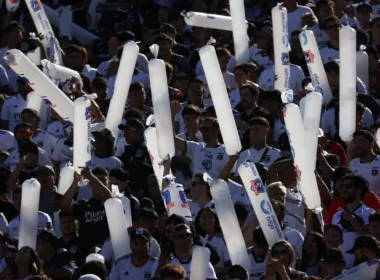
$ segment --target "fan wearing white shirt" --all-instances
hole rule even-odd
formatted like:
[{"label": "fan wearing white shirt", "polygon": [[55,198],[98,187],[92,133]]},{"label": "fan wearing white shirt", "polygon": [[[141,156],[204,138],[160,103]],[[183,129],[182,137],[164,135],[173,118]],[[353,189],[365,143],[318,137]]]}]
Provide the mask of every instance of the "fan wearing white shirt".
[{"label": "fan wearing white shirt", "polygon": [[259,117],[255,117],[250,121],[249,126],[249,131],[251,146],[251,148],[245,150],[239,154],[239,158],[237,162],[237,169],[243,162],[248,161],[255,163],[259,162],[263,164],[267,168],[275,162],[281,155],[280,150],[274,148],[267,145],[267,137],[270,131],[270,127],[269,123],[265,118]]},{"label": "fan wearing white shirt", "polygon": [[332,225],[338,225],[343,231],[343,243],[340,247],[342,252],[346,252],[352,248],[357,237],[368,234],[367,229],[369,222],[369,215],[374,212],[374,210],[363,205],[363,199],[368,190],[368,184],[364,178],[357,175],[350,174],[345,176],[341,179],[341,195],[346,205],[346,207],[334,214],[332,221]]},{"label": "fan wearing white shirt", "polygon": [[370,131],[364,130],[359,130],[354,133],[353,148],[353,153],[356,157],[350,162],[349,167],[355,174],[360,176],[367,180],[369,189],[375,193],[379,196],[380,194],[380,156],[376,155],[373,150],[376,143],[373,136]]},{"label": "fan wearing white shirt", "polygon": [[213,208],[214,208],[214,204],[212,198],[210,190],[210,187],[207,182],[205,182],[203,178],[203,174],[196,174],[193,178],[189,189],[189,193],[186,195],[192,200],[188,200],[189,209],[193,219],[194,221],[198,214],[198,213],[201,209],[206,207]]},{"label": "fan wearing white shirt", "polygon": [[[216,118],[207,117],[202,120],[200,128],[204,142],[185,141],[175,136],[175,147],[180,150],[191,159],[193,174],[202,174],[206,172],[210,174],[219,174],[220,172],[228,161],[228,157],[224,145],[220,144],[218,140],[220,133],[219,123]],[[188,131],[189,134],[195,134],[197,131]],[[195,135],[191,137],[195,139]]]},{"label": "fan wearing white shirt", "polygon": [[306,14],[312,14],[315,18],[315,16],[311,8],[305,6],[299,5],[297,4],[298,0],[284,0],[282,6],[286,8],[287,9],[288,17],[288,33],[290,34],[295,30],[300,29],[303,27],[302,23],[302,16]]},{"label": "fan wearing white shirt", "polygon": [[341,26],[339,19],[339,18],[334,15],[331,15],[324,19],[323,23],[324,29],[326,32],[329,38],[329,43],[328,41],[327,46],[320,49],[320,55],[324,64],[331,60],[338,59],[339,59],[339,30]]},{"label": "fan wearing white shirt", "polygon": [[32,141],[37,144],[38,147],[42,149],[48,154],[48,155],[50,159],[57,141],[57,140],[52,134],[40,130],[40,120],[38,112],[36,110],[29,108],[27,108],[22,111],[21,115],[21,119],[22,123],[31,125],[32,139]]},{"label": "fan wearing white shirt", "polygon": [[254,230],[252,238],[253,246],[247,249],[249,258],[251,265],[251,269],[249,272],[250,280],[259,280],[265,272],[268,261],[268,251],[269,247],[266,239],[262,229],[259,227]]}]

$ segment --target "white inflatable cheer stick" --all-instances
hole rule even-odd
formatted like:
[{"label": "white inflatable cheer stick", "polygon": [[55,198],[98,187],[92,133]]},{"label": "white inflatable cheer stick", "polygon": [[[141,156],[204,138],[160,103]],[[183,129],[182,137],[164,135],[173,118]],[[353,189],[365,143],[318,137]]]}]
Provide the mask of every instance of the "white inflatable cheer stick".
[{"label": "white inflatable cheer stick", "polygon": [[60,172],[60,175],[58,185],[58,193],[62,195],[64,195],[71,186],[72,185],[74,180],[74,176],[75,170],[73,166],[64,166]]},{"label": "white inflatable cheer stick", "polygon": [[163,162],[163,160],[159,155],[157,143],[157,139],[156,128],[152,127],[150,127],[145,130],[144,134],[147,145],[147,146],[154,172],[160,188],[162,191],[162,180],[164,171],[164,167],[161,163]]},{"label": "white inflatable cheer stick", "polygon": [[[247,33],[247,26],[245,18],[245,12],[244,1],[238,0],[229,0],[230,9],[231,13],[232,24],[234,44],[235,52],[235,56],[238,63],[243,63],[248,62],[250,58],[249,51],[249,39]],[[207,63],[206,66],[207,69]]]},{"label": "white inflatable cheer stick", "polygon": [[30,92],[27,97],[26,106],[26,108],[30,108],[35,110],[38,112],[40,120],[40,126],[42,130],[46,130],[49,123],[49,118],[51,106],[51,104],[48,99],[43,99],[41,96],[34,92]]},{"label": "white inflatable cheer stick", "polygon": [[361,263],[361,264],[350,269],[345,270],[342,274],[332,279],[335,280],[352,280],[365,279],[372,280],[376,279],[376,275],[379,264],[379,260],[375,260],[373,261],[368,261]]},{"label": "white inflatable cheer stick", "polygon": [[211,253],[209,249],[207,247],[199,246],[194,246],[192,250],[192,258],[190,270],[190,280],[208,279],[207,278],[208,274],[208,270]]},{"label": "white inflatable cheer stick", "polygon": [[[204,13],[191,11],[187,12],[184,11],[180,14],[183,16],[185,21],[187,25],[207,28],[212,29],[223,30],[228,31],[232,31],[232,21],[230,16],[225,16],[221,15],[211,14]],[[245,30],[247,27],[246,25]],[[247,21],[246,24],[247,26]]]}]

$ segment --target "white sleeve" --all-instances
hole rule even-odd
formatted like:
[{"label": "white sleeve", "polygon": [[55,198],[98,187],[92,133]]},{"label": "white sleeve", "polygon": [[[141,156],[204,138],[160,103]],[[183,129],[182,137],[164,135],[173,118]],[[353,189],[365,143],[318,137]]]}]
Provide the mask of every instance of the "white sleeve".
[{"label": "white sleeve", "polygon": [[366,128],[372,127],[374,123],[374,119],[371,111],[366,107],[365,108],[363,116],[363,121],[364,127],[368,127]]},{"label": "white sleeve", "polygon": [[159,260],[158,259],[156,260],[155,261],[152,266],[151,275],[153,276],[155,275],[159,264]]},{"label": "white sleeve", "polygon": [[0,212],[0,231],[3,233],[8,233],[8,223],[4,215],[2,215],[4,214]]},{"label": "white sleeve", "polygon": [[7,101],[5,101],[2,108],[1,113],[1,120],[9,120],[9,106]]},{"label": "white sleeve", "polygon": [[61,162],[61,151],[63,140],[61,140],[57,142],[55,146],[52,154],[51,159],[57,162]]},{"label": "white sleeve", "polygon": [[214,280],[218,279],[217,277],[214,269],[210,262],[209,261],[208,268],[208,272],[207,279],[216,279]]},{"label": "white sleeve", "polygon": [[112,261],[113,255],[113,251],[111,238],[109,237],[104,243],[101,249],[100,253],[104,258],[107,261]]},{"label": "white sleeve", "polygon": [[194,158],[196,149],[198,148],[199,143],[191,141],[186,141],[186,147],[187,149],[186,154],[192,161]]}]

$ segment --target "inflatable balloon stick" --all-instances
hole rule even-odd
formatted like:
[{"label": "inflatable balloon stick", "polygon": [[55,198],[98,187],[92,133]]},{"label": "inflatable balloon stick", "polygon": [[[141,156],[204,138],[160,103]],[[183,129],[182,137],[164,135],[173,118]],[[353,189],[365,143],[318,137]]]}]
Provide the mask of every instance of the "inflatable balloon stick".
[{"label": "inflatable balloon stick", "polygon": [[[181,14],[184,18],[185,21],[187,25],[192,26],[202,27],[212,29],[223,30],[228,31],[232,31],[232,21],[230,16],[226,16],[220,15],[197,12],[190,11],[188,12],[183,11]],[[247,29],[247,26],[245,26],[245,29]],[[245,24],[247,25],[247,21]]]},{"label": "inflatable balloon stick", "polygon": [[81,173],[81,167],[86,167],[90,166],[91,162],[91,107],[91,103],[87,98],[81,97],[76,99],[74,103],[75,110],[74,113],[74,118],[75,122],[73,140],[74,138],[73,145],[73,163],[75,171],[79,174]]},{"label": "inflatable balloon stick", "polygon": [[40,126],[42,130],[46,130],[49,123],[49,117],[51,106],[51,105],[48,99],[43,99],[41,96],[34,92],[30,92],[27,97],[26,105],[26,109],[27,108],[33,109],[37,111],[40,119]]},{"label": "inflatable balloon stick", "polygon": [[275,68],[275,74],[276,78],[274,88],[282,92],[290,88],[290,76],[289,53],[288,28],[287,11],[285,7],[279,5],[272,8],[273,35],[274,52]]},{"label": "inflatable balloon stick", "polygon": [[[6,7],[9,12],[14,12],[18,10],[20,3],[21,0],[6,0]],[[3,2],[2,0],[0,3],[2,4]]]},{"label": "inflatable balloon stick", "polygon": [[107,0],[92,0],[88,11],[91,17],[92,21],[91,28],[95,30],[97,29],[97,25],[100,19],[101,15],[101,9],[98,9],[107,2],[105,1]]},{"label": "inflatable balloon stick", "polygon": [[233,34],[235,53],[237,63],[243,63],[248,62],[250,58],[249,49],[249,38],[247,34],[247,26],[245,18],[245,12],[244,1],[238,0],[229,0],[229,4],[231,13],[232,24]]},{"label": "inflatable balloon stick", "polygon": [[123,209],[121,200],[117,198],[111,198],[106,200],[104,204],[105,210],[106,212],[108,225],[110,232],[115,259],[118,259],[123,256],[127,254],[131,253],[130,244],[130,239],[127,227],[125,222],[124,217]]},{"label": "inflatable balloon stick", "polygon": [[214,202],[216,211],[220,221],[220,223],[227,247],[233,265],[240,265],[244,267],[247,271],[250,271],[251,267],[242,233],[240,228],[230,194],[227,183],[222,180],[213,180],[207,179],[211,188],[210,189]]},{"label": "inflatable balloon stick", "polygon": [[131,209],[130,200],[126,197],[124,195],[120,197],[120,199],[122,203],[124,214],[124,218],[126,225],[127,229],[133,226],[132,221]]},{"label": "inflatable balloon stick", "polygon": [[162,59],[157,59],[159,49],[158,45],[152,45],[150,48],[154,58],[150,60],[148,65],[153,104],[155,117],[155,123],[156,127],[158,151],[161,158],[167,160],[169,155],[171,159],[173,156],[174,158],[175,150],[172,121],[170,104],[165,63]]},{"label": "inflatable balloon stick", "polygon": [[254,208],[254,210],[267,241],[270,248],[278,241],[284,239],[283,233],[276,216],[274,212],[270,201],[265,189],[265,186],[261,179],[257,170],[254,163],[250,162],[244,162],[238,167],[238,171],[240,175],[242,180],[251,203]]},{"label": "inflatable balloon stick", "polygon": [[27,80],[31,88],[38,94],[44,94],[43,98],[49,100],[49,101],[54,109],[61,117],[67,121],[72,123],[74,119],[74,109],[73,102],[35,65],[21,51],[16,49],[6,51],[4,58],[5,63],[12,68],[13,71],[21,77]]},{"label": "inflatable balloon stick", "polygon": [[73,166],[66,166],[61,169],[59,178],[58,187],[58,193],[62,195],[64,195],[74,182],[74,176],[75,170]]},{"label": "inflatable balloon stick", "polygon": [[44,71],[48,76],[56,81],[61,82],[65,82],[72,79],[73,78],[77,78],[80,83],[82,87],[83,83],[83,82],[81,77],[79,73],[76,71],[66,67],[52,63],[45,59],[41,61],[41,63],[44,69]]},{"label": "inflatable balloon stick", "polygon": [[30,179],[25,181],[22,185],[21,207],[20,212],[20,225],[19,234],[18,249],[19,249],[25,246],[29,246],[35,250],[36,248],[37,227],[38,223],[38,214],[40,195],[40,183],[35,179]]},{"label": "inflatable balloon stick", "polygon": [[[208,65],[204,69],[207,81],[214,105],[225,147],[228,155],[236,155],[242,148],[231,106],[221,70],[216,54],[215,48],[209,44],[210,45],[205,46],[199,50],[202,65]],[[213,43],[212,39],[209,43]]]},{"label": "inflatable balloon stick", "polygon": [[358,50],[356,54],[356,59],[357,75],[362,81],[364,83],[367,90],[368,92],[369,88],[369,77],[368,54],[365,52],[366,46],[361,45],[359,52]]},{"label": "inflatable balloon stick", "polygon": [[315,170],[316,164],[316,159],[318,144],[318,135],[320,124],[320,119],[323,99],[322,95],[318,92],[310,92],[303,98],[305,107],[304,112],[303,122],[304,128],[305,148],[307,152],[308,156],[306,158],[308,162],[309,167],[311,170]]},{"label": "inflatable balloon stick", "polygon": [[322,60],[320,55],[318,46],[313,31],[304,29],[300,34],[299,37],[302,48],[307,65],[313,85],[316,91],[322,94],[323,98],[323,103],[328,104],[333,98],[331,91],[324,68]]},{"label": "inflatable balloon stick", "polygon": [[144,134],[147,145],[147,146],[154,172],[160,188],[162,191],[162,181],[164,169],[163,165],[161,164],[164,160],[160,158],[158,151],[157,140],[156,128],[152,127],[148,127],[145,131]]},{"label": "inflatable balloon stick", "polygon": [[321,202],[317,183],[315,177],[314,170],[310,168],[307,161],[307,157],[309,154],[305,147],[304,125],[303,125],[299,108],[296,104],[286,104],[283,113],[288,136],[291,149],[297,174],[297,178],[300,185],[300,189],[305,199],[305,203],[309,209],[318,211],[320,210]]},{"label": "inflatable balloon stick", "polygon": [[107,117],[105,123],[105,127],[114,133],[114,135],[118,135],[119,130],[118,125],[120,124],[123,117],[124,110],[128,97],[129,89],[134,71],[139,51],[139,48],[135,42],[129,40],[124,46],[122,55],[116,79],[115,84],[114,94],[110,102]]},{"label": "inflatable balloon stick", "polygon": [[339,81],[340,79],[339,94],[339,136],[344,141],[351,141],[356,128],[356,95],[357,89],[356,54],[356,31],[348,26],[343,26],[339,31],[340,66]]},{"label": "inflatable balloon stick", "polygon": [[193,247],[192,256],[192,260],[190,270],[190,280],[192,280],[207,279],[208,273],[208,268],[211,254],[210,250],[206,247],[202,246],[195,246]]}]

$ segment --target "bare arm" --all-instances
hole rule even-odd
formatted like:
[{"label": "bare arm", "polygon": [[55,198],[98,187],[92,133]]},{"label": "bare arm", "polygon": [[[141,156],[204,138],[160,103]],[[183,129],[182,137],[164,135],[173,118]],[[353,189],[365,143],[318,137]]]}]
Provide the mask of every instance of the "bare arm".
[{"label": "bare arm", "polygon": [[226,164],[221,171],[219,175],[219,178],[225,180],[226,182],[229,178],[232,170],[238,158],[238,156],[236,155],[234,156],[229,156],[229,160]]},{"label": "bare arm", "polygon": [[94,197],[96,197],[101,200],[106,200],[110,198],[112,198],[112,194],[108,188],[108,187],[103,184],[92,172],[90,168],[86,167],[85,169],[84,167],[81,173],[86,179],[88,179],[92,187],[92,191],[94,195]]}]

